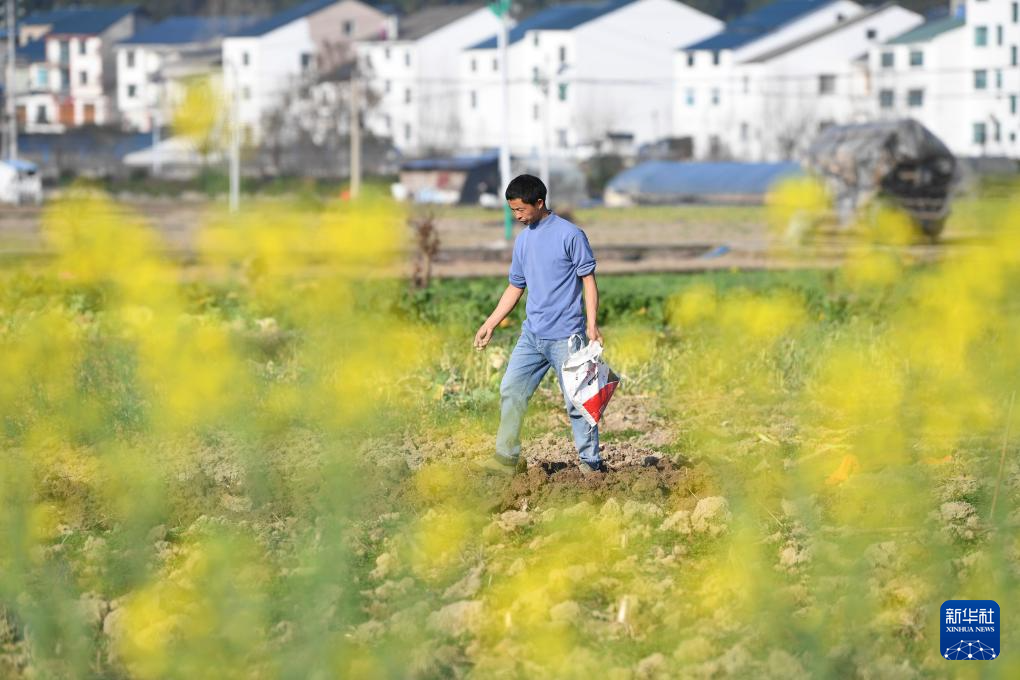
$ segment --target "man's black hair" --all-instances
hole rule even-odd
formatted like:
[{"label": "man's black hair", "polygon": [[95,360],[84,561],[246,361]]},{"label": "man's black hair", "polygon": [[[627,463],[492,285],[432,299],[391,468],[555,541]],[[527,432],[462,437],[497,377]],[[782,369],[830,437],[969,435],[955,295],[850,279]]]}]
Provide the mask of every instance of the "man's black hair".
[{"label": "man's black hair", "polygon": [[543,182],[537,177],[526,174],[522,174],[513,179],[506,188],[505,195],[507,201],[518,199],[527,204],[534,206],[539,199],[545,201],[547,194],[547,189]]}]

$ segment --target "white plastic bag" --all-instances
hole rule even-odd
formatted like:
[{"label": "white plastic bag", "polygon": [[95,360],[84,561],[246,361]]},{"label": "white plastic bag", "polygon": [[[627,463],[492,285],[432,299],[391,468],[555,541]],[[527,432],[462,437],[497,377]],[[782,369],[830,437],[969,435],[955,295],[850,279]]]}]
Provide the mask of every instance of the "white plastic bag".
[{"label": "white plastic bag", "polygon": [[[594,340],[576,351],[569,350],[568,355],[562,366],[563,382],[566,396],[593,429],[598,424],[607,405],[620,382],[619,378],[610,368],[602,358],[602,344]],[[574,348],[574,337],[581,341],[580,335],[572,335],[568,342],[568,348]]]}]

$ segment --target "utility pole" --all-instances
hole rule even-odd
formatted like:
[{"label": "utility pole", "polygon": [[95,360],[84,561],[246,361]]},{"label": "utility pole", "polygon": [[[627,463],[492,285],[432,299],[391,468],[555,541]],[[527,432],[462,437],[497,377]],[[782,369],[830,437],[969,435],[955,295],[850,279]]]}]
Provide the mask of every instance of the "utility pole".
[{"label": "utility pole", "polygon": [[160,122],[157,113],[152,116],[152,144],[153,150],[151,174],[155,177],[159,175],[161,171],[161,161],[159,149],[160,139]]},{"label": "utility pole", "polygon": [[540,157],[540,174],[547,188],[546,207],[550,202],[551,188],[550,165],[551,121],[551,109],[553,98],[552,94],[553,84],[550,78],[547,74],[543,79],[538,82],[540,88],[544,95],[543,110],[543,136]]},{"label": "utility pole", "polygon": [[[500,179],[503,193],[510,181],[509,122],[508,40],[510,0],[496,0],[490,4],[489,9],[500,19],[500,26],[497,35],[498,56],[500,68],[500,131],[501,129],[499,160]],[[512,216],[508,205],[504,202],[504,235],[507,242],[512,240]]]},{"label": "utility pole", "polygon": [[16,98],[16,67],[15,63],[17,38],[15,14],[16,10],[16,0],[6,0],[7,65],[6,82],[5,92],[7,121],[8,125],[7,134],[7,155],[9,159],[18,159],[18,140]]},{"label": "utility pole", "polygon": [[235,213],[239,210],[240,198],[240,102],[241,85],[238,68],[233,60],[226,62],[231,66],[233,84],[232,95],[230,141],[230,179],[229,208],[230,212]]},{"label": "utility pole", "polygon": [[360,193],[361,181],[361,136],[360,103],[358,68],[357,61],[353,66],[350,81],[350,95],[349,99],[350,105],[350,176],[349,195],[351,200],[357,199]]},{"label": "utility pole", "polygon": [[543,135],[542,148],[540,154],[540,173],[547,190],[546,206],[550,205],[551,189],[551,160],[550,162],[552,143],[552,113],[553,103],[558,95],[560,87],[562,87],[562,77],[567,68],[566,64],[561,63],[551,75],[547,75],[537,83],[541,88],[544,95]]},{"label": "utility pole", "polygon": [[160,126],[159,113],[154,110],[151,115],[150,121],[151,121],[152,148],[151,173],[152,177],[157,177],[161,171],[161,159],[159,150],[160,138]]},{"label": "utility pole", "polygon": [[161,111],[163,79],[157,75],[148,79],[149,86],[146,93],[147,97],[154,88],[155,92],[154,102],[150,111],[150,119],[152,142],[152,150],[151,173],[152,177],[158,176],[161,171],[161,154],[158,147],[161,141],[161,132],[160,128],[161,116]]}]

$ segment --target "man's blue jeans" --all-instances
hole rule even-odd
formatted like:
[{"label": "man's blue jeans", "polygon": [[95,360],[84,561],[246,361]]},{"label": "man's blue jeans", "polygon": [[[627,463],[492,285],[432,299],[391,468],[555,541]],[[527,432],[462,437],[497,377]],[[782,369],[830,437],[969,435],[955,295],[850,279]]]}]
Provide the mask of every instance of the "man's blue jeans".
[{"label": "man's blue jeans", "polygon": [[[566,397],[563,384],[562,365],[568,354],[568,339],[540,339],[524,329],[510,357],[500,388],[501,402],[501,419],[496,441],[496,457],[508,465],[516,464],[521,454],[520,431],[529,400],[550,367],[555,370],[564,397],[576,447],[581,460],[595,467],[601,463],[598,429],[590,427],[583,417]],[[588,342],[582,333],[582,342]]]}]

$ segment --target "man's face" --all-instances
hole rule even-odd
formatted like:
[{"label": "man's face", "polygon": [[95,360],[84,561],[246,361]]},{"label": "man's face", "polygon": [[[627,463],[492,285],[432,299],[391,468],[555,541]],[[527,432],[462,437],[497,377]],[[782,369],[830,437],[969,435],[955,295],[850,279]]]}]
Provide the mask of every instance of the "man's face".
[{"label": "man's face", "polygon": [[538,199],[534,205],[529,204],[518,198],[508,200],[508,204],[515,218],[522,223],[528,225],[538,222],[544,216],[544,200]]}]

